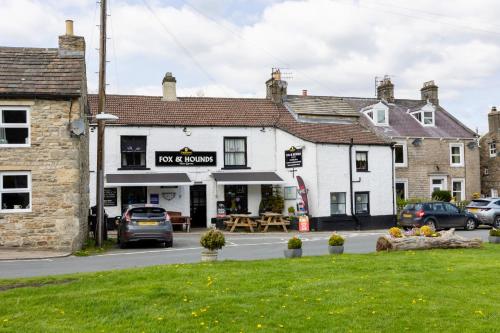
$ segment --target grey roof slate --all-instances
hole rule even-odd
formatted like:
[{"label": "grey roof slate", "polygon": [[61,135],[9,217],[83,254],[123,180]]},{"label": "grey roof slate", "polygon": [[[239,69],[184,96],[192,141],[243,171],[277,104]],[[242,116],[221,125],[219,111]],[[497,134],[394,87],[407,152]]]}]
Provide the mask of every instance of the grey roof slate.
[{"label": "grey roof slate", "polygon": [[61,97],[74,96],[76,97],[82,95],[82,85],[84,84],[85,68],[84,57],[78,56],[60,56],[57,48],[34,48],[12,47],[0,47],[0,96],[37,97],[35,96],[46,97],[57,96]]},{"label": "grey roof slate", "polygon": [[344,101],[342,97],[318,96],[304,96],[288,95],[285,104],[289,108],[298,115],[321,116],[338,116],[359,117],[359,113],[348,103]]}]

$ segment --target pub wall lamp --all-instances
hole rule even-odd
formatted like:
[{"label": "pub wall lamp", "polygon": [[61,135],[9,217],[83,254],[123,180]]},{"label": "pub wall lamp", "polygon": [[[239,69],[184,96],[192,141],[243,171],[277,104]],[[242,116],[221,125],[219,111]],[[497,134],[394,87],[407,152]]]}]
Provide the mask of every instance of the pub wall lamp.
[{"label": "pub wall lamp", "polygon": [[182,131],[184,132],[186,136],[191,136],[192,133],[191,130],[187,129],[187,127],[184,127]]}]

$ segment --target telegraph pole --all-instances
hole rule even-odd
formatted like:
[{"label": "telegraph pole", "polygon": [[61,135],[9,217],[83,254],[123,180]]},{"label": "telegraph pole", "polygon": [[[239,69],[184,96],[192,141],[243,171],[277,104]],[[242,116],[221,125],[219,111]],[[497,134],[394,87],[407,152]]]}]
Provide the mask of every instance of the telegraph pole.
[{"label": "telegraph pole", "polygon": [[[104,219],[104,203],[103,199],[104,195],[104,174],[103,170],[104,160],[104,140],[105,120],[98,119],[97,124],[98,128],[97,135],[97,147],[96,186],[96,200],[97,212],[96,235],[96,247],[102,247],[104,230],[105,226]],[[106,92],[105,94],[106,82],[106,32],[107,10],[107,4],[106,0],[100,0],[100,35],[99,58],[98,106],[98,113],[103,115],[104,111]]]}]

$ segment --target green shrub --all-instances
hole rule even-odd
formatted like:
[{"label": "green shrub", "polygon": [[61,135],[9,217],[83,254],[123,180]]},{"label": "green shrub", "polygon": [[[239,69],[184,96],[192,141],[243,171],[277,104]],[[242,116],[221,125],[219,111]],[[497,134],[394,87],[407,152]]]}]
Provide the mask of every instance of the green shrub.
[{"label": "green shrub", "polygon": [[288,207],[288,213],[291,214],[295,214],[295,208],[293,206],[289,206],[291,207]]},{"label": "green shrub", "polygon": [[341,236],[335,233],[329,238],[328,244],[331,246],[342,246],[344,243],[345,239]]},{"label": "green shrub", "polygon": [[495,236],[500,237],[500,229],[497,229],[493,228],[489,231],[489,235],[491,236]]},{"label": "green shrub", "polygon": [[295,236],[289,240],[288,243],[288,249],[301,249],[302,245],[302,241],[297,237]]},{"label": "green shrub", "polygon": [[449,202],[451,201],[452,196],[450,191],[442,190],[435,190],[432,194],[432,198],[433,200]]},{"label": "green shrub", "polygon": [[203,247],[212,251],[220,249],[225,245],[225,239],[224,235],[220,230],[212,229],[207,232],[203,234],[200,240],[200,243]]}]

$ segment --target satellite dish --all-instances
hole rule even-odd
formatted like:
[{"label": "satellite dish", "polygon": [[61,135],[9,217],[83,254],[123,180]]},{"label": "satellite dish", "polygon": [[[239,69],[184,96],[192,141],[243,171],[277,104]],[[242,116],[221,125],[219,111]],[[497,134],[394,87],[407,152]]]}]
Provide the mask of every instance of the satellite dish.
[{"label": "satellite dish", "polygon": [[85,125],[83,120],[82,119],[78,119],[73,121],[70,123],[70,130],[73,135],[80,136],[85,134]]}]

